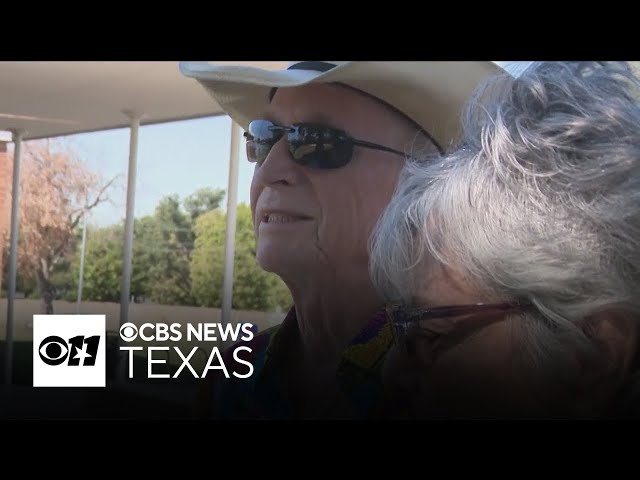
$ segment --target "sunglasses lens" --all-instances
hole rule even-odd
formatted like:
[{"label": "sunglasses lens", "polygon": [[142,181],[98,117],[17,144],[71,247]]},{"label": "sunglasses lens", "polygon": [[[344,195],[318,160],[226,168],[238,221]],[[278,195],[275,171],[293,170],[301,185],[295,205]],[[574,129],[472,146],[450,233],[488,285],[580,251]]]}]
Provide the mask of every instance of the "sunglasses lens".
[{"label": "sunglasses lens", "polygon": [[265,160],[271,149],[282,135],[282,130],[275,127],[273,123],[267,120],[254,120],[249,125],[247,133],[246,150],[247,158],[250,162],[254,162],[260,164]]},{"label": "sunglasses lens", "polygon": [[[327,126],[314,124],[301,124],[286,128],[289,153],[296,162],[307,167],[317,169],[333,169],[343,167],[350,161],[353,151],[353,144],[342,131]],[[251,162],[260,164],[264,162],[274,145],[282,136],[285,128],[274,125],[270,120],[254,120],[249,125],[247,133],[246,149],[247,159]]]},{"label": "sunglasses lens", "polygon": [[246,143],[246,153],[248,161],[254,163],[262,164],[266,158],[273,145],[261,143],[255,140],[248,140]]},{"label": "sunglasses lens", "polygon": [[315,125],[299,125],[288,134],[289,151],[293,159],[298,163],[314,169],[333,169],[345,166],[351,158],[353,147],[352,143],[344,137],[341,133],[333,128]]}]

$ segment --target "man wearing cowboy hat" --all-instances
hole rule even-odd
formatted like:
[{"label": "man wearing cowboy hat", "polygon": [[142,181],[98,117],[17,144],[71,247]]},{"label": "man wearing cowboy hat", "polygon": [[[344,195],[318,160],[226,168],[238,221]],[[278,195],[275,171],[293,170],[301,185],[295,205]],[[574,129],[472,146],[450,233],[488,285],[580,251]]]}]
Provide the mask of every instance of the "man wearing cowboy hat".
[{"label": "man wearing cowboy hat", "polygon": [[[262,268],[280,276],[289,288],[295,303],[281,324],[260,334],[246,344],[252,351],[237,355],[254,366],[251,378],[221,378],[214,388],[213,416],[227,418],[365,418],[374,416],[380,407],[380,367],[393,338],[378,295],[369,277],[368,247],[370,234],[394,191],[398,176],[407,158],[420,156],[425,162],[455,146],[464,103],[478,84],[503,71],[492,62],[329,62],[308,61],[292,63],[286,70],[274,71],[242,66],[216,65],[200,62],[184,62],[179,65],[183,74],[200,82],[224,111],[245,130],[248,161],[256,163],[250,194],[256,238],[256,260]],[[245,372],[244,364],[232,368],[225,362],[229,371]]]}]

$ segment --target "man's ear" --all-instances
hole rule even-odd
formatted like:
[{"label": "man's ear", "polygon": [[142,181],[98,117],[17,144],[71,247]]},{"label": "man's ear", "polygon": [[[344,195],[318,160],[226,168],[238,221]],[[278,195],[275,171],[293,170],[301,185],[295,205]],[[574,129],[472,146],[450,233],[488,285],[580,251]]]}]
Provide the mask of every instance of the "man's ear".
[{"label": "man's ear", "polygon": [[[639,348],[640,322],[639,317],[622,308],[612,307],[585,318],[579,325],[587,336],[592,340],[597,351],[596,355],[588,359],[584,358],[581,362],[583,369],[583,385],[585,398],[590,398],[597,405],[605,405],[623,384]],[[584,406],[589,409],[594,405]]]}]

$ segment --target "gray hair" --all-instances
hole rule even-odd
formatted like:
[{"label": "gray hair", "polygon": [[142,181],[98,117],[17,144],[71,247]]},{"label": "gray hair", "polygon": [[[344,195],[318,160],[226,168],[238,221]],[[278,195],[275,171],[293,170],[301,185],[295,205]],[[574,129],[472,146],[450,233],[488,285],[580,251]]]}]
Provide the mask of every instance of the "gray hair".
[{"label": "gray hair", "polygon": [[387,301],[410,302],[417,289],[426,264],[436,262],[458,270],[491,298],[526,299],[536,304],[538,312],[524,316],[518,327],[529,336],[529,359],[541,365],[564,347],[568,338],[579,347],[588,348],[589,343],[575,323],[599,308],[616,303],[640,312],[640,83],[626,62],[536,62],[515,78],[508,76],[495,79],[477,90],[465,113],[463,141],[452,154],[409,162],[402,173],[396,193],[374,231],[371,246],[371,275],[375,286]]}]

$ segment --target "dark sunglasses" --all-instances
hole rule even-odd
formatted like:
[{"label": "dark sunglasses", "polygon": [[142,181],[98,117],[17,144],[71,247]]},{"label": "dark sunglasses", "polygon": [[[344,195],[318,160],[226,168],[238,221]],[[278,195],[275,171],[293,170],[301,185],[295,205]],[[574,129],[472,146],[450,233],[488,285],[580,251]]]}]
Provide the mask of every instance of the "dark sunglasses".
[{"label": "dark sunglasses", "polygon": [[342,130],[321,124],[313,123],[300,123],[289,126],[279,126],[268,120],[254,120],[249,125],[248,129],[245,133],[247,159],[259,165],[264,162],[272,148],[285,134],[289,152],[295,163],[316,169],[334,169],[342,167],[348,164],[352,157],[353,150],[355,146],[379,150],[405,156],[404,153],[388,147],[365,141],[354,139]]},{"label": "dark sunglasses", "polygon": [[[501,320],[508,314],[524,312],[535,308],[532,303],[524,302],[464,305],[430,308],[418,308],[399,305],[391,306],[386,309],[393,331],[394,342],[402,351],[410,356],[417,356],[416,342],[421,339],[429,341],[431,345],[431,352],[433,356],[437,356],[443,351],[458,344],[475,332],[486,326]],[[453,319],[466,316],[470,317],[458,322],[446,322],[444,329],[441,321],[438,326],[434,320],[441,319]]]}]

